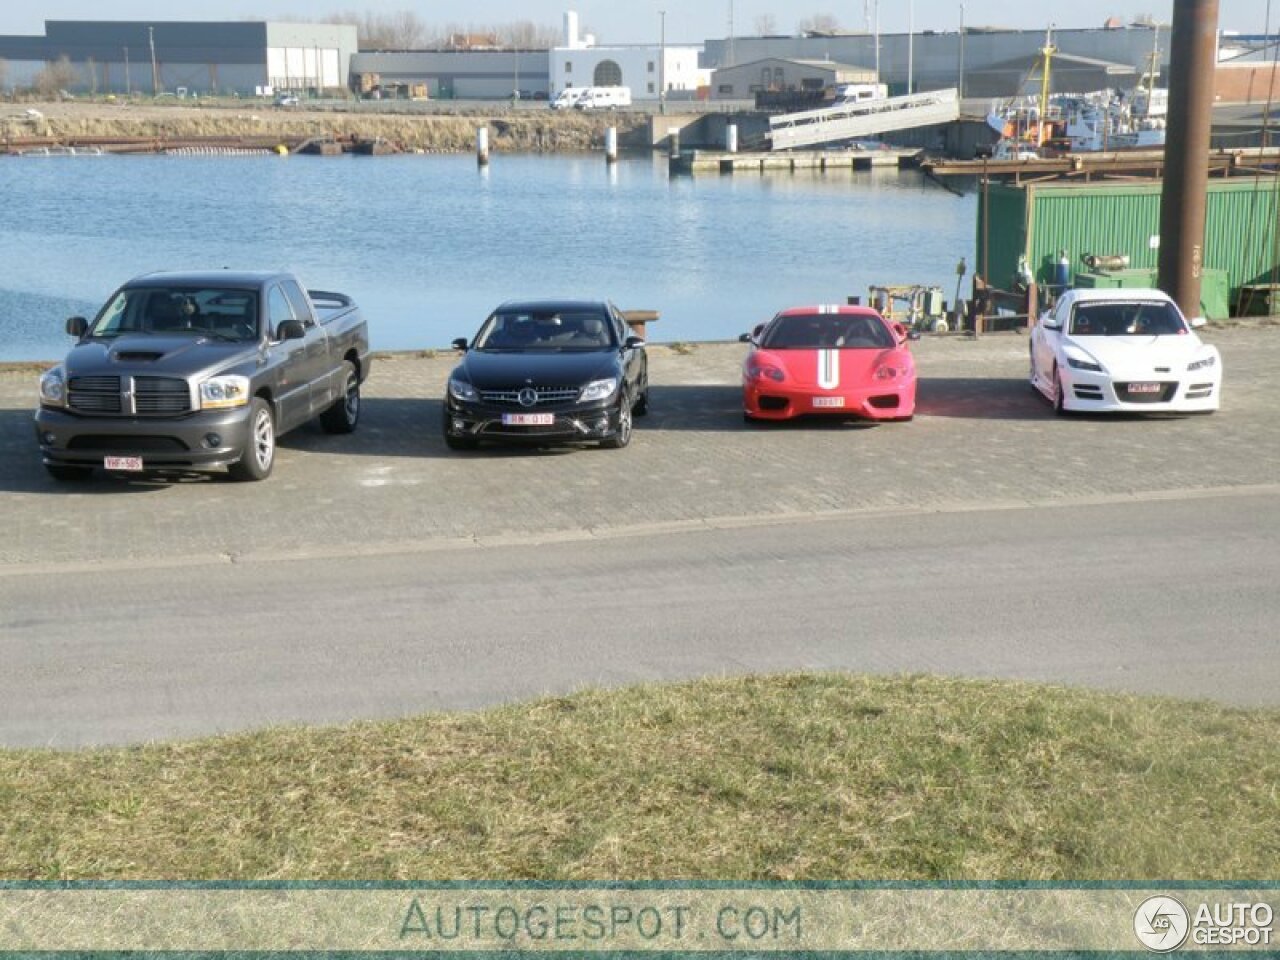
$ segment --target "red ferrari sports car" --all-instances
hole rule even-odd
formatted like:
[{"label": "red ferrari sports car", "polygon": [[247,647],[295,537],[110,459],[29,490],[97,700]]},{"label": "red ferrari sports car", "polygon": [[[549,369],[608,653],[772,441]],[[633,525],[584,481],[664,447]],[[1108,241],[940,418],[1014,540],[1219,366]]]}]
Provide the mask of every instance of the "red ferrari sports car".
[{"label": "red ferrari sports car", "polygon": [[899,323],[890,323],[872,308],[853,306],[819,306],[787,309],[739,339],[752,345],[743,368],[743,407],[745,419],[779,420],[813,414],[885,420],[911,420],[915,410],[916,372],[908,341],[919,338]]}]

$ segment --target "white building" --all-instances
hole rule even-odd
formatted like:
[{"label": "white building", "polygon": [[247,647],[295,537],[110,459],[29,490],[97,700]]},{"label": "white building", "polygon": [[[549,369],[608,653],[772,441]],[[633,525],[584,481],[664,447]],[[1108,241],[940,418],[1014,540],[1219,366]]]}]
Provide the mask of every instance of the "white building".
[{"label": "white building", "polygon": [[565,33],[563,45],[550,50],[550,94],[553,98],[564,89],[597,86],[625,86],[631,89],[633,101],[658,100],[664,87],[668,97],[687,99],[695,95],[699,88],[710,87],[710,72],[698,67],[700,49],[694,46],[654,45],[596,46],[592,36],[580,36],[577,13],[571,11],[565,14]]}]

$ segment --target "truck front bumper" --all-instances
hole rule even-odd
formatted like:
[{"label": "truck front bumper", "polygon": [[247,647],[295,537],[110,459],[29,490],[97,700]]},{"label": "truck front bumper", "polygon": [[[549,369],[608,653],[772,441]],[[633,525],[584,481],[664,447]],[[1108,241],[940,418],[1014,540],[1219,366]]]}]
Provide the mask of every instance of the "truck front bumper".
[{"label": "truck front bumper", "polygon": [[178,419],[108,417],[86,417],[43,406],[36,411],[33,424],[44,464],[103,468],[106,457],[141,457],[144,470],[205,470],[225,467],[240,460],[250,443],[249,406],[236,409],[195,413]]}]

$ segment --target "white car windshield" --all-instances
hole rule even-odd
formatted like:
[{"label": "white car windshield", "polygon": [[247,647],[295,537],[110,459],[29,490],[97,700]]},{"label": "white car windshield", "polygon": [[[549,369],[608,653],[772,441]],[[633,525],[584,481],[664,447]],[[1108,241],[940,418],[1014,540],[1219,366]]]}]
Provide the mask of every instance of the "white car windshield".
[{"label": "white car windshield", "polygon": [[1105,337],[1179,335],[1187,332],[1186,324],[1173,304],[1165,301],[1131,301],[1127,302],[1086,302],[1077,304],[1072,314],[1069,333],[1076,336],[1094,336]]}]

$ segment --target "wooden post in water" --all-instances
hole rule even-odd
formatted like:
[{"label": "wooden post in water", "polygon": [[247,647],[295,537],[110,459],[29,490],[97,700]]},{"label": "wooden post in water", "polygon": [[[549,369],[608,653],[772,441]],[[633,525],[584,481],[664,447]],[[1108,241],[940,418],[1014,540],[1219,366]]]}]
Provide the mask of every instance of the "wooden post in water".
[{"label": "wooden post in water", "polygon": [[479,166],[483,167],[488,166],[490,161],[489,132],[487,127],[480,127],[477,131],[476,139],[477,161]]},{"label": "wooden post in water", "polygon": [[726,152],[730,154],[736,154],[738,151],[738,126],[734,123],[729,123],[726,128]]},{"label": "wooden post in water", "polygon": [[605,154],[607,163],[612,164],[617,162],[618,158],[618,139],[616,127],[610,126],[605,130]]}]

